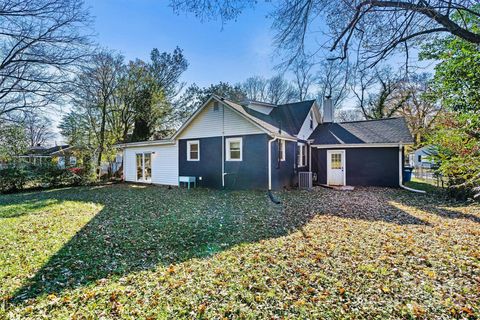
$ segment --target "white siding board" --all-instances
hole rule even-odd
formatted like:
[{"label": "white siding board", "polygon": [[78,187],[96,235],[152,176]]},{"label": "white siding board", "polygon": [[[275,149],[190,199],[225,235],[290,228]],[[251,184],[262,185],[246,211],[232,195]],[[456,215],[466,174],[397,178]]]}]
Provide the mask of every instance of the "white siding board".
[{"label": "white siding board", "polygon": [[313,114],[313,128],[310,128],[310,112],[307,116],[301,128],[297,137],[302,140],[307,140],[318,125],[318,122],[314,113],[313,108],[315,108],[315,103],[310,110]]},{"label": "white siding board", "polygon": [[[184,139],[201,138],[221,136],[224,127],[225,130],[224,135],[243,135],[264,133],[261,129],[243,117],[227,106],[220,104],[218,110],[214,112],[213,103],[211,103],[205,107],[181,133],[176,139]],[[224,109],[224,116],[223,113],[223,107]]]},{"label": "white siding board", "polygon": [[155,152],[152,155],[152,179],[151,183],[165,185],[178,185],[178,144],[172,145],[164,145],[135,147],[127,147],[124,151],[124,173],[125,181],[136,182],[136,154],[144,152]]},{"label": "white siding board", "polygon": [[247,107],[251,109],[267,115],[270,114],[274,107],[261,105],[251,104],[247,106]]}]

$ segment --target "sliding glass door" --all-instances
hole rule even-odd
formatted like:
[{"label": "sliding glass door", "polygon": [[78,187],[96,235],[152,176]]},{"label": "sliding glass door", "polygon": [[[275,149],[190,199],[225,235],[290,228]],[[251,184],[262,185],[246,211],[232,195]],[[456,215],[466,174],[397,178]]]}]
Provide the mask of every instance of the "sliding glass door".
[{"label": "sliding glass door", "polygon": [[136,156],[136,167],[137,181],[150,182],[151,180],[151,175],[152,171],[151,164],[152,164],[151,157],[151,153],[137,153]]}]

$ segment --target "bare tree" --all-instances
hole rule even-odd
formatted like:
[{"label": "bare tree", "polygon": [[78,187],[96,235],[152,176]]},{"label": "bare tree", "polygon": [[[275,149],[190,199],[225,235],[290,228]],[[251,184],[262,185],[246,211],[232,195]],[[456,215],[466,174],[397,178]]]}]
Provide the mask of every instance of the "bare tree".
[{"label": "bare tree", "polygon": [[246,79],[241,85],[242,89],[245,93],[248,99],[258,101],[267,101],[267,95],[268,81],[262,77],[258,76],[254,76]]},{"label": "bare tree", "polygon": [[84,28],[90,21],[88,13],[84,10],[83,1],[73,0],[11,0],[0,2],[0,31],[2,42],[0,49],[0,119],[7,119],[16,114],[49,104],[57,98],[62,93],[66,79],[71,75],[72,67],[87,54],[85,50],[89,43],[87,36],[83,35]]},{"label": "bare tree", "polygon": [[[326,21],[330,29],[331,42],[330,50],[334,51],[339,50],[338,58],[345,59],[350,48],[359,48],[363,53],[359,56],[365,61],[369,60],[372,65],[377,63],[397,49],[407,50],[412,45],[433,34],[445,33],[454,35],[471,43],[480,44],[480,34],[475,26],[469,25],[467,19],[461,19],[461,23],[455,22],[454,16],[465,17],[466,13],[479,17],[478,1],[472,0],[410,0],[394,1],[372,0],[335,1],[327,0],[284,0],[276,3],[275,9],[272,15],[274,19],[273,26],[277,31],[276,40],[278,47],[290,53],[290,62],[305,52],[305,44],[309,35],[314,32],[323,30]],[[258,3],[254,0],[234,0],[230,1],[196,0],[189,1],[179,0],[170,0],[171,4],[175,11],[188,11],[203,19],[215,18],[220,16],[223,21],[236,19],[243,10]]]},{"label": "bare tree", "polygon": [[362,69],[358,69],[353,77],[354,81],[351,88],[353,93],[357,100],[357,106],[362,113],[365,119],[379,119],[392,117],[401,109],[409,98],[410,93],[402,89],[402,84],[404,80],[398,75],[394,74],[387,68],[370,70]]},{"label": "bare tree", "polygon": [[335,115],[335,119],[339,121],[340,122],[350,122],[355,121],[364,120],[363,114],[357,109],[353,109],[341,108],[336,110]]},{"label": "bare tree", "polygon": [[317,79],[317,83],[319,87],[318,94],[317,92],[318,99],[322,99],[326,97],[331,97],[334,108],[338,108],[345,99],[347,98],[348,94],[349,66],[347,62],[342,62],[330,60],[325,60],[320,64]]},{"label": "bare tree", "polygon": [[37,112],[30,112],[26,114],[26,116],[23,125],[29,145],[29,147],[34,147],[38,145],[43,145],[54,139],[55,135],[52,129],[52,121],[48,118],[42,115]]},{"label": "bare tree", "polygon": [[286,80],[280,75],[278,75],[273,77],[268,80],[267,95],[267,102],[274,104],[281,104],[290,102],[295,101],[298,95],[295,91],[295,88]]},{"label": "bare tree", "polygon": [[311,87],[315,81],[315,77],[313,71],[315,65],[312,61],[312,57],[305,55],[301,55],[289,66],[294,75],[294,81],[296,89],[298,96],[298,100],[301,101],[306,100],[309,95]]},{"label": "bare tree", "polygon": [[180,82],[180,77],[188,67],[188,62],[181,48],[176,47],[172,53],[166,52],[161,52],[155,47],[151,52],[151,61],[149,65],[149,71],[153,76],[155,81],[162,89],[166,98],[170,101],[181,91],[185,84]]},{"label": "bare tree", "polygon": [[123,57],[107,51],[100,51],[93,56],[89,64],[83,67],[82,71],[75,81],[75,87],[73,103],[89,119],[90,127],[96,137],[97,144],[96,157],[97,170],[101,164],[103,154],[105,149],[107,120],[115,101],[115,95],[114,94],[118,87],[120,76],[124,69],[123,61]]},{"label": "bare tree", "polygon": [[431,91],[429,87],[429,74],[420,74],[412,76],[408,81],[406,81],[400,84],[400,90],[403,91],[402,95],[408,97],[408,98],[398,111],[398,114],[405,117],[413,136],[415,144],[420,144],[424,137],[433,126],[437,117],[442,110],[441,105],[434,102],[429,99],[429,95]]}]

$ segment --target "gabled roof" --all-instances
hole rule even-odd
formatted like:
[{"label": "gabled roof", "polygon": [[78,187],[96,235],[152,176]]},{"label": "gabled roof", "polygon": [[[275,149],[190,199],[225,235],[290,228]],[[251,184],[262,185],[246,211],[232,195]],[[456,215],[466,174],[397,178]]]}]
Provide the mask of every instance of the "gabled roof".
[{"label": "gabled roof", "polygon": [[385,119],[335,123],[326,123],[318,125],[311,135],[309,139],[314,140],[314,145],[356,144],[397,143],[409,144],[414,142],[405,120],[403,117]]},{"label": "gabled roof", "polygon": [[[250,113],[249,111],[254,111],[227,99],[223,99],[222,101],[243,116],[248,119],[257,124],[266,130],[271,134],[275,136],[293,139],[296,139],[292,134],[283,128],[267,121]],[[258,113],[264,115],[264,114],[257,112]]]},{"label": "gabled roof", "polygon": [[293,136],[298,134],[313,105],[316,100],[310,100],[294,103],[284,104],[276,106],[268,115],[246,107],[242,108],[250,115],[283,130]]},{"label": "gabled roof", "polygon": [[186,128],[187,128],[190,123],[210,102],[210,101],[215,100],[228,106],[234,111],[261,129],[266,133],[271,135],[289,139],[297,139],[284,130],[261,119],[250,114],[246,111],[244,107],[234,102],[216,95],[212,95],[204,104],[195,111],[192,115],[177,131],[171,138],[174,139]]},{"label": "gabled roof", "polygon": [[29,150],[25,155],[34,155],[49,156],[60,151],[63,151],[70,148],[70,146],[68,145],[59,145],[61,146],[56,146],[48,148],[42,147],[37,146],[30,149]]},{"label": "gabled roof", "polygon": [[116,146],[121,147],[166,144],[174,143],[174,141],[189,125],[202,110],[213,100],[217,101],[225,105],[272,137],[276,137],[284,139],[297,140],[295,136],[300,130],[311,108],[315,102],[315,100],[280,105],[276,106],[268,116],[264,114],[248,108],[230,100],[212,94],[207,101],[194,112],[181,126],[170,139],[145,141],[132,143],[123,143]]}]

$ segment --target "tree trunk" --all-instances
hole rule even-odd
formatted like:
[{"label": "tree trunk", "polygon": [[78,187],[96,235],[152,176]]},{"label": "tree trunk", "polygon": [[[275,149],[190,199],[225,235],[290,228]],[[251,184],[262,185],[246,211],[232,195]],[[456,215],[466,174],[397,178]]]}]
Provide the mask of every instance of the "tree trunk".
[{"label": "tree trunk", "polygon": [[106,104],[104,101],[102,108],[102,117],[100,131],[99,151],[98,155],[97,164],[97,177],[100,181],[101,167],[101,163],[104,147],[105,134],[106,116]]}]

